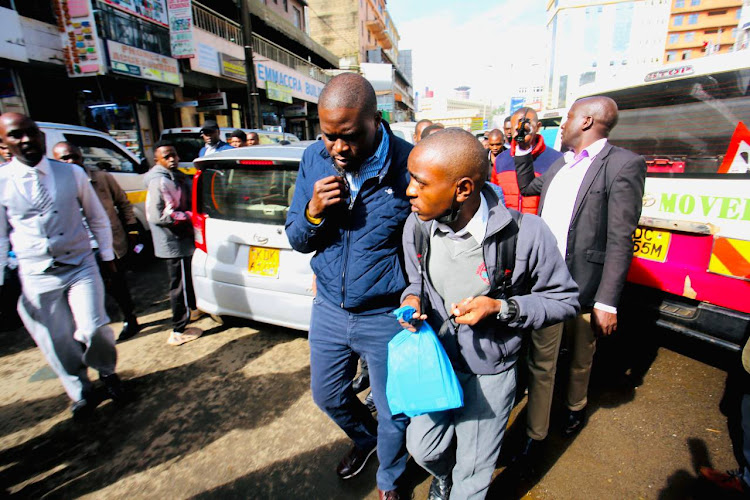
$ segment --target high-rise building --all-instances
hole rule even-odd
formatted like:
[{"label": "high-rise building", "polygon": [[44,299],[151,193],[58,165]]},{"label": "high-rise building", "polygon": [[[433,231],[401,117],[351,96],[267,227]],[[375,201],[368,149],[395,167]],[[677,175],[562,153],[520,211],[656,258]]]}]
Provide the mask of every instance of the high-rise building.
[{"label": "high-rise building", "polygon": [[605,78],[614,78],[639,66],[649,67],[661,62],[666,35],[666,26],[669,18],[670,0],[621,0],[597,1],[575,0],[548,0],[547,5],[548,18],[547,33],[549,51],[545,82],[546,91],[545,108],[550,109],[567,107],[577,95],[580,86]]},{"label": "high-rise building", "polygon": [[707,55],[732,51],[739,34],[738,27],[742,12],[742,0],[673,0],[670,16],[667,39],[663,59],[664,63],[686,60]]},{"label": "high-rise building", "polygon": [[385,0],[307,0],[310,31],[310,36],[331,51],[340,58],[340,69],[360,72],[374,85],[378,98],[378,105],[385,118],[393,122],[411,120],[414,115],[414,104],[411,80],[404,70],[398,47],[399,35],[387,9]]}]

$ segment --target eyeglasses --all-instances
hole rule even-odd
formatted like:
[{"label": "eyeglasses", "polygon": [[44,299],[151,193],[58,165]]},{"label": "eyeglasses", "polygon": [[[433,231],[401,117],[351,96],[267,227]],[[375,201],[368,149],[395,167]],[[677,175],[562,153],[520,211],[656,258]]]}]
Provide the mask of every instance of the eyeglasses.
[{"label": "eyeglasses", "polygon": [[60,157],[60,160],[65,161],[74,160],[72,161],[78,160],[82,157],[79,156],[74,154],[68,154]]}]

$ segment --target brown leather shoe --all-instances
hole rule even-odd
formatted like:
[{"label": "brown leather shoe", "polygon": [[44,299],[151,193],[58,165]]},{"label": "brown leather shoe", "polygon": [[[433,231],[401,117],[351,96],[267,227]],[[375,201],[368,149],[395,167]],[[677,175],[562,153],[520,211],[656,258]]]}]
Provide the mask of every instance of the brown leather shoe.
[{"label": "brown leather shoe", "polygon": [[378,489],[379,495],[379,500],[400,500],[400,496],[396,490],[391,490],[385,491]]},{"label": "brown leather shoe", "polygon": [[369,449],[364,450],[354,446],[346,456],[342,458],[336,469],[338,476],[342,479],[349,479],[359,474],[366,464],[371,455],[376,451],[376,445]]}]

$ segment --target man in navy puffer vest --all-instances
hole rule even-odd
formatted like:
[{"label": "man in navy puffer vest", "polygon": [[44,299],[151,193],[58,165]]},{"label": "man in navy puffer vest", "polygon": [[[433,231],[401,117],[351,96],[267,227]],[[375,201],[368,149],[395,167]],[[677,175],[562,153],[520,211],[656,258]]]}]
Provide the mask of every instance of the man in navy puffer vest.
[{"label": "man in navy puffer vest", "polygon": [[[287,217],[286,231],[293,249],[304,253],[315,252],[311,265],[317,277],[317,295],[314,300],[309,336],[311,356],[311,380],[313,399],[352,439],[354,447],[340,462],[336,473],[345,480],[359,473],[377,448],[380,465],[376,476],[381,498],[397,499],[396,483],[406,466],[405,431],[408,420],[404,415],[391,416],[385,395],[387,344],[401,328],[390,311],[399,306],[400,294],[406,286],[401,239],[404,222],[411,211],[406,193],[409,179],[406,164],[412,145],[393,135],[377,109],[376,95],[369,82],[357,74],[345,73],[334,77],[323,89],[318,103],[322,140],[308,147],[302,157],[293,200]],[[368,362],[373,397],[378,411],[377,423],[352,391],[351,382],[356,370],[357,355]]]}]

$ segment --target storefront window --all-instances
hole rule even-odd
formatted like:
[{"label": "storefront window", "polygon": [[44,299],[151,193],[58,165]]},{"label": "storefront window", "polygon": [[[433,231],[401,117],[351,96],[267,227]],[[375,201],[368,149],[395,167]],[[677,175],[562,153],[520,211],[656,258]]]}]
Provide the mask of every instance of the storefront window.
[{"label": "storefront window", "polygon": [[126,45],[167,56],[171,55],[169,35],[168,29],[156,25],[150,22],[139,19],[131,15],[112,8],[102,4],[99,15],[102,33],[104,37]]},{"label": "storefront window", "polygon": [[137,155],[142,155],[142,149],[139,140],[138,126],[135,114],[131,105],[120,105],[112,103],[110,104],[104,104],[88,105],[86,115],[86,126],[108,133],[116,140]]}]

